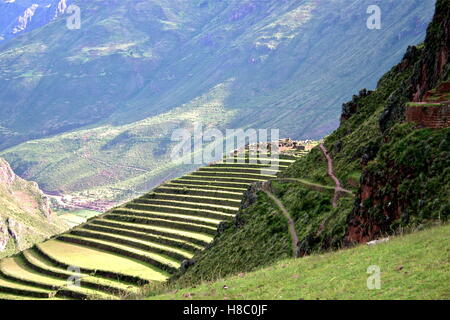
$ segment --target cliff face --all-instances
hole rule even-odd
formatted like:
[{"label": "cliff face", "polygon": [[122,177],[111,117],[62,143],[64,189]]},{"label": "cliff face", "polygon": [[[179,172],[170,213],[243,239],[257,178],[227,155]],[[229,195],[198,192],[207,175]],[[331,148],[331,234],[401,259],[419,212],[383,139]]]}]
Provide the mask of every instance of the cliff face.
[{"label": "cliff face", "polygon": [[450,1],[437,1],[436,12],[434,18],[428,29],[427,36],[425,42],[425,53],[423,56],[412,80],[413,92],[413,101],[417,102],[422,101],[426,93],[435,87],[441,79],[449,77],[449,70],[448,66],[450,47]]},{"label": "cliff face", "polygon": [[427,92],[433,89],[443,80],[448,79],[450,72],[448,64],[449,59],[450,37],[450,1],[446,0],[442,0],[436,2],[436,9],[434,17],[427,30],[426,38],[422,48],[410,47],[407,52],[402,61],[398,66],[399,72],[404,72],[409,69],[412,69],[412,75],[393,96],[389,97],[389,103],[385,109],[383,114],[380,118],[380,128],[384,132],[397,122],[404,120],[404,105],[406,101],[421,102],[426,96]]},{"label": "cliff face", "polygon": [[6,161],[0,158],[0,257],[22,250],[37,242],[42,240],[56,233],[63,231],[66,227],[65,223],[59,220],[57,216],[51,212],[49,199],[42,192],[36,183],[26,181],[16,175]]},{"label": "cliff face", "polygon": [[[348,218],[348,229],[345,239],[346,244],[365,242],[396,230],[400,226],[416,225],[433,220],[446,220],[450,211],[448,200],[450,156],[450,130],[446,124],[448,116],[445,104],[435,102],[448,99],[449,57],[450,0],[437,1],[436,14],[428,29],[426,40],[422,48],[411,47],[402,62],[394,70],[399,73],[411,74],[389,98],[389,102],[380,118],[379,127],[381,133],[377,153],[362,165],[362,173],[359,190],[352,214]],[[418,110],[408,110],[408,119],[420,117],[429,122],[429,126],[421,126],[416,123],[403,123],[405,110],[405,101],[421,102],[408,107]],[[434,92],[440,94],[434,101],[430,101]],[[432,103],[423,107],[420,103]],[[432,108],[439,104],[439,108]],[[427,108],[426,112],[421,109]]]}]

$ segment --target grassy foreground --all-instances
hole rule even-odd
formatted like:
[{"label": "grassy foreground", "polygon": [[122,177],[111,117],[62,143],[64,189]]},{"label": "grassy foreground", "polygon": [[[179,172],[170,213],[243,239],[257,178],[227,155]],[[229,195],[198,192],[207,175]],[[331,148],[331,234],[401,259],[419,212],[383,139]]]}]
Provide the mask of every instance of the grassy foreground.
[{"label": "grassy foreground", "polygon": [[[193,288],[172,291],[148,298],[157,300],[170,299],[191,299],[195,300],[210,299],[320,299],[450,299],[450,225],[445,225],[406,235],[393,238],[389,241],[372,246],[362,245],[358,247],[320,255],[315,255],[295,260],[291,259],[281,261],[269,267],[247,274],[241,274],[211,283],[205,283]],[[381,271],[381,289],[369,290],[367,286],[367,279],[372,275],[367,273],[368,266],[377,265]]]}]

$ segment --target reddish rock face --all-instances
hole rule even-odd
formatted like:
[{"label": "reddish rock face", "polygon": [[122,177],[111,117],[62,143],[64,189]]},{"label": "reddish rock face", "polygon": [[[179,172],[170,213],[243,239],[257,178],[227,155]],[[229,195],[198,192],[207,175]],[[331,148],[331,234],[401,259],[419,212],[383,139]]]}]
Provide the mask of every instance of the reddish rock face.
[{"label": "reddish rock face", "polygon": [[[348,229],[344,241],[348,246],[357,243],[365,243],[378,237],[387,230],[389,225],[394,221],[400,219],[402,203],[396,200],[398,198],[394,196],[385,197],[381,198],[378,194],[379,189],[387,182],[378,180],[376,177],[367,175],[363,180],[358,193],[359,203],[359,208],[355,208],[353,213],[348,221]],[[380,206],[382,210],[380,217],[374,217],[369,214],[369,209],[374,206]],[[402,177],[393,176],[386,178],[396,190]],[[370,207],[365,207],[366,201],[370,200]]]},{"label": "reddish rock face", "polygon": [[428,91],[424,96],[422,102],[417,102],[405,108],[405,115],[406,121],[417,123],[420,127],[433,128],[445,128],[450,126],[450,103],[449,99],[450,87],[450,82],[444,82],[437,87],[436,89]]},{"label": "reddish rock face", "polygon": [[427,55],[422,61],[418,75],[415,79],[413,85],[414,90],[413,95],[413,101],[418,102],[422,101],[429,90],[436,86],[443,73],[444,73],[445,67],[449,60],[450,44],[450,14],[448,2],[444,1],[440,1],[437,5],[436,12],[432,23],[429,28],[430,29],[440,30],[440,32],[428,32],[425,41],[426,46],[429,50]]},{"label": "reddish rock face", "polygon": [[[438,0],[435,15],[429,27],[424,46],[420,49],[411,46],[399,67],[400,73],[413,65],[413,75],[405,84],[405,90],[398,95],[404,95],[404,99],[415,102],[403,109],[405,100],[395,99],[389,105],[380,121],[380,128],[383,133],[390,127],[389,122],[399,122],[404,120],[397,114],[405,115],[407,121],[414,122],[423,127],[436,128],[450,127],[450,82],[439,83],[448,77],[446,67],[449,61],[450,43],[450,2],[446,0]],[[353,211],[347,219],[348,227],[344,240],[345,245],[367,242],[392,231],[392,225],[404,218],[408,220],[407,206],[408,199],[401,198],[402,192],[399,188],[403,181],[410,179],[418,174],[415,168],[404,164],[396,166],[388,161],[380,171],[364,169],[368,162],[362,162],[363,170],[360,187],[358,191]],[[354,112],[355,108],[354,104],[348,104],[344,110],[343,119]],[[383,137],[384,143],[389,143],[387,137]],[[384,188],[389,185],[389,192]]]},{"label": "reddish rock face", "polygon": [[346,242],[351,244],[356,243],[365,243],[372,240],[378,236],[381,230],[379,226],[375,224],[371,224],[370,221],[364,219],[360,216],[353,219],[349,225],[347,235],[345,239]]},{"label": "reddish rock face", "polygon": [[450,82],[445,82],[441,84],[440,84],[436,90],[431,90],[426,93],[424,97],[423,101],[430,102],[446,102],[449,100],[448,95],[450,92]]},{"label": "reddish rock face", "polygon": [[406,121],[411,122],[417,123],[420,127],[433,128],[445,128],[450,126],[450,104],[435,106],[429,106],[425,102],[423,106],[415,106],[407,107],[405,113]]}]

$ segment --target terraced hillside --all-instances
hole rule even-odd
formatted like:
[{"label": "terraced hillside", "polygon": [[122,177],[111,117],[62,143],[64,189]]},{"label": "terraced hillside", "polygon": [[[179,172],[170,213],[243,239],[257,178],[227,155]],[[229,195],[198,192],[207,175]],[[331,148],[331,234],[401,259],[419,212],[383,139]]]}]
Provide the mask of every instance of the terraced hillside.
[{"label": "terraced hillside", "polygon": [[[233,219],[240,207],[243,194],[251,183],[270,180],[296,160],[293,156],[281,155],[277,160],[247,153],[241,156],[237,155],[217,163],[211,164],[192,173],[165,183],[141,197],[114,209],[46,242],[40,244],[15,256],[0,260],[0,298],[9,299],[45,298],[64,299],[70,298],[85,299],[93,297],[107,299],[137,293],[142,285],[152,282],[165,281],[198,252],[204,249],[213,239],[221,223]],[[71,285],[74,272],[80,270],[80,286]]]}]

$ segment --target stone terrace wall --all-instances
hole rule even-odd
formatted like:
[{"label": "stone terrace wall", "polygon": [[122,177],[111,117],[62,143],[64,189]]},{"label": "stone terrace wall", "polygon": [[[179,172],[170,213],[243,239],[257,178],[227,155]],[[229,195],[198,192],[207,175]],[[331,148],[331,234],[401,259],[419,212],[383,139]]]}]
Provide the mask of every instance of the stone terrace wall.
[{"label": "stone terrace wall", "polygon": [[414,122],[418,124],[423,127],[432,128],[445,128],[450,126],[450,104],[445,104],[440,106],[431,106],[427,105],[421,106],[411,106],[407,107],[405,115],[408,122]]}]

